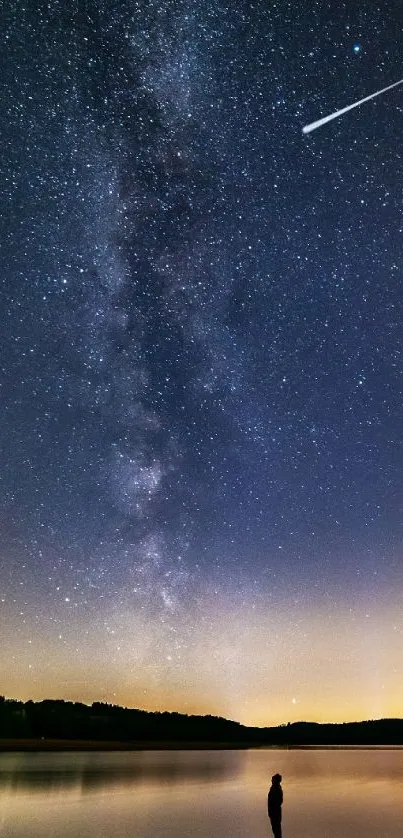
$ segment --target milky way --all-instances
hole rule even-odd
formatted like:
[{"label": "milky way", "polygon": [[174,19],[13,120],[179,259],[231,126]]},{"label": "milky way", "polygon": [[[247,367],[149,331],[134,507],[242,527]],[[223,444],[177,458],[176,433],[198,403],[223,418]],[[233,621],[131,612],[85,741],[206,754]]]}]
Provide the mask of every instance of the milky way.
[{"label": "milky way", "polygon": [[97,0],[31,5],[10,0],[5,11],[2,55],[1,360],[1,537],[3,626],[2,689],[8,696],[107,700],[137,706],[220,713],[248,722],[398,715],[398,687],[403,672],[401,606],[402,490],[402,93],[382,98],[307,139],[300,126],[399,77],[401,47],[398,4],[338,4],[332,11],[326,3],[209,3]]}]

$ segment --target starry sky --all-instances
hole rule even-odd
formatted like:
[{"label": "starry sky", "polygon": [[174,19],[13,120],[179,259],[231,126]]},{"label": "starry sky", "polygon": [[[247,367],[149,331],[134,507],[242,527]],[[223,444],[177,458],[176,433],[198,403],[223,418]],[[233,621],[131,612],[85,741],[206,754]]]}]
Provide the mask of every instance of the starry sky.
[{"label": "starry sky", "polygon": [[0,440],[1,690],[7,697],[110,701],[132,707],[218,714],[249,724],[273,724],[300,719],[331,721],[403,715],[400,690],[403,676],[402,451],[403,91],[399,87],[310,135],[302,135],[302,126],[400,79],[402,72],[402,11],[400,3],[242,0],[57,0],[35,3],[11,0],[4,9],[1,52],[1,145]]}]

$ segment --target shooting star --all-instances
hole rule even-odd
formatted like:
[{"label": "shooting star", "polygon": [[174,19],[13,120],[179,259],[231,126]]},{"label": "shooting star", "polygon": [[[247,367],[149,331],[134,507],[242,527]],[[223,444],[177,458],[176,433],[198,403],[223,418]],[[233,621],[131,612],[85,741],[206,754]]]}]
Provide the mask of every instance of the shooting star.
[{"label": "shooting star", "polygon": [[336,118],[372,99],[402,84],[403,84],[403,79],[402,79],[360,100],[329,115],[311,123],[303,127],[302,130],[303,134],[307,134],[313,131]]}]

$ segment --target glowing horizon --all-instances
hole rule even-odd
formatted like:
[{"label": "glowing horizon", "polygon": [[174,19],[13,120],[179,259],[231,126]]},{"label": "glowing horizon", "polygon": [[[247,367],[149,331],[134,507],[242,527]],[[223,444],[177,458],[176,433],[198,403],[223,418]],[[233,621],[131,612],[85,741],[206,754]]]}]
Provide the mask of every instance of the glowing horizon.
[{"label": "glowing horizon", "polygon": [[[106,609],[103,615],[83,624],[76,620],[61,637],[48,628],[46,643],[43,639],[43,625],[30,634],[29,641],[9,642],[2,677],[2,691],[9,697],[38,700],[57,698],[84,702],[103,701],[147,710],[223,716],[247,725],[270,726],[295,721],[338,722],[402,716],[400,673],[403,661],[399,629],[399,600],[386,588],[371,605],[367,600],[328,604],[310,601],[289,603],[287,609],[274,606],[268,610],[262,594],[250,606],[250,594],[245,600],[228,592],[212,607],[210,593],[190,611],[171,613],[170,624],[134,616],[129,605]],[[100,626],[109,626],[107,643]],[[172,645],[172,626],[177,640],[176,650]]]}]

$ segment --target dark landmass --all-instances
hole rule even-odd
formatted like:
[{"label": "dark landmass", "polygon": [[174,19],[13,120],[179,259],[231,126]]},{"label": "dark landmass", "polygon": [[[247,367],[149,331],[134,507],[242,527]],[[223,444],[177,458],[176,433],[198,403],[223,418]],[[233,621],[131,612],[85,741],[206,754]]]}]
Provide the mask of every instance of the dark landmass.
[{"label": "dark landmass", "polygon": [[190,716],[178,713],[150,712],[98,702],[88,705],[60,700],[29,701],[25,702],[0,697],[0,750],[58,750],[174,748],[231,748],[269,746],[278,747],[403,745],[403,719],[386,719],[338,724],[321,724],[309,722],[300,722],[266,728],[248,727],[236,722],[215,716]]}]

